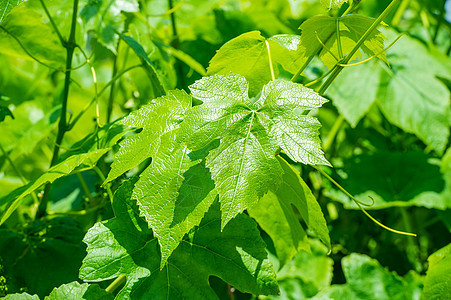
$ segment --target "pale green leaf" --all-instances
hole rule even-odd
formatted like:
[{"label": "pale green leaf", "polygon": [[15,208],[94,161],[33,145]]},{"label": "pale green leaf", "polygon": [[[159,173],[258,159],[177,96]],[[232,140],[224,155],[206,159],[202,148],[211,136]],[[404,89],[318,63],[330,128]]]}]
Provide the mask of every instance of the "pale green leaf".
[{"label": "pale green leaf", "polygon": [[[115,206],[115,214],[122,217],[95,224],[88,232],[84,240],[88,246],[87,255],[80,270],[80,276],[84,281],[97,282],[114,278],[122,274],[126,275],[127,280],[125,285],[119,292],[116,299],[218,299],[208,283],[209,276],[216,276],[229,283],[241,291],[256,294],[274,294],[278,292],[275,276],[265,250],[265,245],[254,222],[245,215],[238,216],[221,232],[219,206],[214,204],[205,216],[200,226],[195,228],[173,253],[164,268],[160,270],[161,259],[156,239],[147,228],[137,228],[131,219],[125,217],[129,212],[124,204],[122,208]],[[131,200],[118,197],[117,191],[114,202],[126,202]],[[129,185],[119,189],[129,189]]]},{"label": "pale green leaf", "polygon": [[99,287],[98,285],[85,283],[81,284],[75,281],[70,283],[61,285],[57,288],[54,288],[50,294],[43,299],[46,300],[64,300],[68,299],[79,300],[89,300],[93,299],[104,300],[114,299],[113,294],[107,292]]},{"label": "pale green leaf", "polygon": [[451,286],[451,244],[449,244],[442,248],[431,255],[428,259],[429,265],[424,282],[423,297],[425,299],[445,299],[450,296]]},{"label": "pale green leaf", "polygon": [[0,24],[4,18],[8,15],[11,10],[22,2],[24,0],[4,0],[0,1]]},{"label": "pale green leaf", "polygon": [[[338,45],[337,22],[338,22],[341,46],[343,56],[347,55],[354,47],[360,38],[373,23],[374,19],[369,17],[358,15],[349,15],[338,18],[322,15],[317,15],[303,22],[299,29],[302,31],[301,36],[301,41],[298,53],[307,57],[312,56],[319,52],[319,56],[322,62],[330,69],[337,63],[336,58],[340,60],[340,55]],[[360,47],[366,54],[372,56],[378,53],[378,57],[386,61],[386,57],[385,53],[379,54],[384,49],[383,43],[385,36],[378,30],[374,30]],[[351,61],[361,56],[360,50],[358,50],[351,59]],[[327,49],[322,46],[321,42],[326,45]]]},{"label": "pale green leaf", "polygon": [[160,138],[165,133],[175,129],[181,121],[184,113],[187,108],[191,106],[191,97],[183,91],[178,90],[168,91],[168,95],[156,99],[147,105],[132,113],[121,121],[121,124],[134,128],[142,128],[141,132],[135,135],[129,136],[119,143],[120,148],[116,155],[106,182],[113,180],[125,172],[138,165],[146,159],[154,155],[161,143]]},{"label": "pale green leaf", "polygon": [[[43,21],[43,17],[38,13],[24,5],[19,5],[13,9],[1,24],[0,33],[0,53],[29,60],[35,60],[29,54],[42,62],[46,63],[56,68],[64,69],[66,55],[65,50],[58,38],[50,26]],[[27,49],[24,52],[23,48]]]},{"label": "pale green leaf", "polygon": [[1,214],[0,224],[2,224],[21,203],[23,198],[33,192],[46,183],[51,183],[60,178],[69,174],[80,166],[86,166],[90,167],[94,166],[103,155],[111,149],[107,148],[72,156],[54,166],[34,181],[31,182],[26,185],[15,190],[0,199],[0,206],[7,205],[6,209]]},{"label": "pale green leaf", "polygon": [[217,75],[203,78],[190,86],[193,97],[203,101],[202,105],[196,106],[187,112],[185,119],[181,126],[181,140],[185,141],[190,149],[195,150],[201,149],[215,140],[220,139],[219,147],[210,151],[205,164],[210,171],[220,198],[223,215],[222,228],[236,215],[255,204],[270,188],[276,189],[281,182],[282,170],[274,155],[280,146],[291,159],[306,164],[329,164],[322,153],[318,136],[319,123],[315,118],[303,115],[302,111],[321,106],[326,100],[313,91],[298,84],[282,80],[273,81],[264,87],[260,97],[254,104],[247,96],[248,85],[244,77],[234,74],[224,76]]},{"label": "pale green leaf", "polygon": [[307,185],[297,173],[285,160],[278,156],[277,158],[283,170],[282,183],[276,191],[270,191],[254,206],[248,211],[250,216],[254,218],[257,222],[268,234],[273,240],[280,263],[281,267],[293,258],[300,249],[309,250],[308,243],[305,232],[293,208],[293,205],[300,214],[308,229],[318,236],[328,248],[331,248],[328,228],[320,207]]},{"label": "pale green leaf", "polygon": [[217,53],[212,59],[207,70],[208,75],[218,74],[225,75],[231,72],[242,75],[246,78],[249,83],[249,93],[251,97],[256,96],[261,90],[264,84],[268,83],[271,79],[271,73],[267,46],[266,41],[269,45],[275,75],[276,79],[279,73],[277,66],[278,63],[287,70],[294,73],[296,70],[295,56],[294,55],[295,51],[290,49],[279,43],[279,41],[286,41],[287,37],[283,37],[271,39],[264,38],[259,31],[253,31],[243,34],[229,41],[220,48]]},{"label": "pale green leaf", "polygon": [[345,68],[327,90],[327,94],[331,97],[332,102],[340,113],[353,128],[355,128],[359,122],[366,114],[376,99],[377,92],[379,87],[380,77],[380,72],[378,68],[378,64],[374,64],[372,61],[361,65],[350,68]]},{"label": "pale green leaf", "polygon": [[[449,122],[451,114],[450,103],[450,92],[446,85],[435,76],[441,76],[451,79],[451,73],[442,60],[450,60],[447,58],[435,59],[421,43],[409,37],[403,37],[393,47],[389,53],[391,68],[382,65],[381,84],[377,97],[379,106],[386,117],[391,123],[401,128],[406,132],[415,134],[427,145],[431,147],[440,154],[444,152],[450,133],[450,126]],[[387,31],[389,37],[397,34],[392,31]]]}]

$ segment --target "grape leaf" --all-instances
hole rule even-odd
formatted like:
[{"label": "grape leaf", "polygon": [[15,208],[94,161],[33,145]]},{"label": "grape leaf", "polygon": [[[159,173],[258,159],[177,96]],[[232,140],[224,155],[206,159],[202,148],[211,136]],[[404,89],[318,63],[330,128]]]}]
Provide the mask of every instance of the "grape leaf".
[{"label": "grape leaf", "polygon": [[[37,59],[54,67],[64,69],[66,56],[65,51],[56,35],[52,30],[50,26],[44,22],[42,16],[38,13],[22,4],[14,8],[3,21],[0,30],[0,53],[28,60],[33,60],[29,54],[33,55]],[[25,48],[27,52],[22,49]],[[23,48],[19,45],[22,44]]]},{"label": "grape leaf", "polygon": [[72,156],[52,167],[45,173],[35,180],[13,191],[0,199],[0,206],[7,205],[6,209],[1,214],[0,224],[2,224],[22,202],[23,198],[39,188],[39,187],[48,182],[52,183],[59,178],[68,175],[78,167],[81,166],[93,166],[104,154],[111,149],[107,148]]},{"label": "grape leaf", "polygon": [[0,24],[2,21],[9,13],[13,8],[20,4],[23,0],[2,0],[0,3]]},{"label": "grape leaf", "polygon": [[308,241],[304,230],[296,214],[293,210],[293,205],[297,209],[309,229],[320,238],[327,247],[331,248],[327,224],[322,213],[319,205],[306,184],[293,168],[282,158],[278,156],[277,158],[283,170],[283,182],[276,191],[270,191],[254,206],[248,210],[250,216],[254,218],[257,222],[268,234],[272,239],[280,262],[280,266],[282,266],[293,258],[300,249],[309,250]]},{"label": "grape leaf", "polygon": [[[450,132],[450,118],[451,114],[450,103],[450,92],[446,85],[435,76],[440,76],[451,79],[450,62],[449,58],[440,58],[433,55],[419,42],[409,37],[403,37],[392,48],[389,55],[391,65],[390,69],[382,65],[381,76],[381,85],[377,94],[378,104],[384,114],[389,121],[409,133],[414,133],[426,144],[441,154],[445,150]],[[387,36],[392,37],[397,34],[393,31],[386,31]]]},{"label": "grape leaf", "polygon": [[[267,46],[266,41],[269,45],[276,78],[279,73],[277,66],[278,63],[285,69],[290,72],[296,72],[296,65],[293,61],[297,58],[294,55],[295,51],[283,45],[280,41],[286,41],[287,37],[277,37],[269,39],[264,38],[259,31],[252,31],[243,34],[229,41],[220,48],[215,56],[211,59],[207,71],[207,75],[211,75],[216,74],[225,75],[231,72],[242,75],[246,78],[249,83],[249,93],[251,97],[256,96],[261,90],[264,84],[268,83],[271,79],[271,74]],[[292,42],[296,43],[296,39],[291,39]]]},{"label": "grape leaf", "polygon": [[220,139],[219,147],[210,151],[206,159],[206,166],[210,171],[220,198],[223,213],[222,228],[236,215],[255,204],[270,188],[276,189],[282,179],[282,168],[274,156],[280,146],[292,160],[306,164],[320,164],[329,165],[322,152],[318,135],[320,124],[316,118],[302,115],[302,111],[318,107],[327,101],[315,92],[299,84],[283,80],[272,81],[264,86],[260,98],[253,103],[248,97],[248,85],[244,77],[233,73],[225,76],[217,75],[203,78],[190,86],[192,96],[202,101],[202,105],[196,106],[188,111],[181,126],[181,140],[185,141],[190,149],[195,150],[201,149],[216,139]]},{"label": "grape leaf", "polygon": [[44,300],[51,300],[74,299],[84,299],[88,300],[93,299],[103,300],[114,299],[114,296],[110,293],[108,293],[97,285],[93,284],[89,284],[85,283],[81,284],[75,281],[67,284],[64,284],[58,287],[53,289],[49,296],[46,296]]},{"label": "grape leaf", "polygon": [[375,101],[379,86],[380,78],[380,73],[378,72],[379,64],[372,62],[368,62],[361,65],[350,68],[345,68],[337,78],[336,78],[327,91],[327,95],[331,97],[332,102],[337,108],[340,113],[353,128],[355,128],[359,122],[366,114],[369,110],[371,106]]},{"label": "grape leaf", "polygon": [[114,203],[119,203],[114,208],[115,215],[120,216],[104,222],[95,224],[87,233],[84,240],[88,246],[87,255],[80,270],[80,277],[87,282],[97,282],[114,278],[122,274],[126,275],[127,282],[115,299],[218,299],[208,283],[209,276],[216,276],[229,283],[241,291],[256,294],[276,294],[278,290],[274,272],[266,254],[265,245],[254,222],[245,215],[240,215],[230,222],[228,226],[221,232],[219,205],[213,205],[205,216],[200,226],[195,228],[173,253],[164,268],[160,271],[160,257],[157,242],[145,225],[137,226],[133,220],[136,216],[136,210],[130,210],[125,203],[130,200],[130,186],[127,184],[120,187],[115,196]]},{"label": "grape leaf", "polygon": [[429,265],[424,282],[423,297],[425,299],[444,299],[449,297],[449,292],[451,289],[451,244],[448,245],[440,249],[431,255],[430,255],[428,259]]},{"label": "grape leaf", "polygon": [[[349,15],[337,18],[323,15],[319,15],[308,19],[298,28],[301,30],[301,41],[298,53],[307,57],[311,57],[319,51],[319,56],[322,62],[330,69],[335,65],[340,56],[338,48],[337,23],[338,22],[340,37],[342,51],[344,55],[348,54],[357,43],[360,38],[373,23],[374,19],[369,17],[358,15]],[[384,48],[383,42],[386,37],[378,30],[374,30],[360,47],[363,52],[370,56],[380,53]],[[354,54],[350,61],[361,56],[360,50]],[[386,62],[386,54],[383,53],[377,56]],[[323,48],[320,41],[326,45],[327,49]]]},{"label": "grape leaf", "polygon": [[216,197],[216,192],[209,172],[199,160],[192,161],[188,155],[189,151],[186,146],[181,146],[176,140],[175,132],[170,132],[161,137],[161,145],[153,159],[151,165],[142,174],[134,189],[132,198],[137,200],[142,215],[147,221],[159,243],[161,252],[161,269],[163,267],[170,255],[177,247],[185,234],[200,223],[204,215]]},{"label": "grape leaf", "polygon": [[120,124],[131,127],[138,128],[142,128],[141,132],[135,135],[127,137],[119,143],[120,148],[111,167],[111,170],[105,182],[111,181],[130,169],[138,165],[146,159],[154,155],[161,143],[160,139],[163,134],[177,128],[183,117],[183,115],[187,108],[191,106],[191,97],[183,91],[178,90],[168,91],[168,95],[158,98],[121,120]]}]

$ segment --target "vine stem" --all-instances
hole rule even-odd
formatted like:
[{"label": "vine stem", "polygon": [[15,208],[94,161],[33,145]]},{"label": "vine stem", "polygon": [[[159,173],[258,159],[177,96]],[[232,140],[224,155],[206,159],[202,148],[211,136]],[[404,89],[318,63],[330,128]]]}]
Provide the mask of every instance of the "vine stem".
[{"label": "vine stem", "polygon": [[113,293],[126,279],[126,276],[123,274],[122,274],[113,281],[105,290],[105,291],[109,293]]},{"label": "vine stem", "polygon": [[[363,43],[373,32],[380,24],[382,21],[391,11],[401,0],[393,0],[379,16],[362,36],[353,48],[348,55],[346,55],[340,63],[345,65],[349,63],[350,60],[353,56],[358,50]],[[320,88],[318,92],[319,94],[323,95],[323,94],[344,68],[343,66],[338,65],[324,83]]]},{"label": "vine stem", "polygon": [[[176,49],[179,49],[180,43],[178,35],[176,22],[175,15],[175,11],[173,3],[173,0],[168,0],[169,11],[171,11],[170,16],[172,31],[173,39],[171,43],[171,46]],[[176,65],[178,76],[180,80],[180,84],[182,88],[186,85],[185,84],[183,73],[182,66],[179,61],[176,61]]]},{"label": "vine stem", "polygon": [[[55,144],[54,146],[52,158],[50,163],[50,167],[54,166],[57,163],[59,154],[60,146],[62,142],[64,135],[67,130],[67,107],[71,77],[72,60],[74,52],[76,45],[75,41],[76,27],[78,11],[78,6],[79,0],[74,0],[72,20],[69,38],[67,42],[64,45],[66,49],[66,66],[64,86],[61,112],[59,121],[58,126],[58,130]],[[36,218],[43,217],[46,213],[47,206],[51,185],[50,183],[47,183],[44,189],[44,193],[36,213]]]},{"label": "vine stem", "polygon": [[266,45],[268,54],[269,66],[271,74],[271,77],[274,82],[275,79],[275,74],[273,65],[271,55],[270,48],[269,44],[267,40],[265,40]]}]

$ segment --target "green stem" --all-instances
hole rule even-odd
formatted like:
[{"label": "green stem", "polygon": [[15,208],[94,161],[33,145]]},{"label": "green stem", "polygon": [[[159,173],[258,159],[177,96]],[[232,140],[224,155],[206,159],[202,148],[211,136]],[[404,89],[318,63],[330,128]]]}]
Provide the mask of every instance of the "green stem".
[{"label": "green stem", "polygon": [[[111,87],[110,88],[110,92],[108,101],[107,112],[106,122],[110,124],[113,107],[114,101],[114,97],[115,81],[112,81]],[[118,67],[117,62],[119,51],[119,50],[121,39],[118,39],[118,40],[116,48],[116,55],[114,56],[113,65],[112,80],[114,79],[117,73],[117,69]]]},{"label": "green stem", "polygon": [[[71,29],[68,41],[65,45],[67,51],[66,60],[66,67],[64,87],[61,112],[59,121],[58,126],[58,130],[55,144],[52,157],[50,164],[50,167],[54,166],[57,163],[59,154],[60,146],[62,142],[64,135],[67,130],[67,107],[69,92],[72,61],[74,50],[76,46],[75,39],[77,18],[78,12],[78,4],[79,0],[74,0]],[[44,193],[36,213],[36,218],[43,217],[46,213],[47,206],[51,185],[49,182],[44,189]]]},{"label": "green stem", "polygon": [[105,290],[105,291],[109,293],[113,293],[126,279],[126,275],[121,274],[121,275],[114,280]]},{"label": "green stem", "polygon": [[91,193],[86,183],[86,182],[81,174],[82,173],[76,173],[76,175],[81,185],[83,191],[88,198],[90,202],[90,203],[94,203],[95,201],[92,197]]},{"label": "green stem", "polygon": [[[343,61],[339,62],[342,64],[347,64],[363,43],[373,32],[380,24],[382,21],[401,0],[393,0],[381,14],[373,23],[358,41],[349,54],[344,57]],[[322,95],[336,78],[344,68],[343,66],[337,66],[335,69],[319,89],[318,93]]]},{"label": "green stem", "polygon": [[271,55],[270,48],[269,44],[267,40],[265,40],[266,45],[268,54],[269,66],[272,80],[274,81],[275,79],[275,74],[272,61]]},{"label": "green stem", "polygon": [[328,135],[325,143],[323,147],[324,151],[327,152],[327,151],[332,144],[340,128],[344,121],[344,117],[341,113],[336,119]]},{"label": "green stem", "polygon": [[336,22],[335,20],[336,25],[337,43],[339,59],[340,61],[343,57],[343,53],[342,49],[341,40],[339,24],[339,18],[336,18]]}]

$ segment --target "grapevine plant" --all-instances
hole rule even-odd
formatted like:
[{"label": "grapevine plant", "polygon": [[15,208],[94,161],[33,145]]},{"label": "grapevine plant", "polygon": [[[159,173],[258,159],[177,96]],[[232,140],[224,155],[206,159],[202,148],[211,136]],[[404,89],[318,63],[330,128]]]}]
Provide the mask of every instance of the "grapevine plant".
[{"label": "grapevine plant", "polygon": [[[416,235],[387,227],[366,211],[366,206],[381,205],[376,195],[367,202],[357,199],[329,175],[332,164],[325,153],[333,143],[339,127],[345,120],[354,127],[369,110],[377,93],[395,94],[390,88],[400,80],[395,59],[392,66],[387,52],[403,38],[382,22],[402,0],[392,0],[375,19],[356,13],[361,1],[322,1],[324,12],[300,23],[300,34],[277,34],[267,38],[259,31],[253,30],[229,39],[211,58],[207,70],[191,56],[181,51],[175,16],[184,1],[175,4],[170,0],[167,13],[172,25],[172,41],[166,44],[141,11],[153,1],[78,1],[59,3],[48,0],[2,1],[0,7],[0,37],[4,54],[16,56],[62,80],[55,98],[62,105],[50,113],[48,120],[58,120],[52,143],[49,168],[29,182],[22,176],[6,144],[0,143],[4,159],[25,183],[0,198],[2,233],[0,263],[22,275],[1,277],[7,283],[1,292],[7,295],[9,279],[16,288],[28,283],[27,289],[16,289],[6,299],[119,299],[217,299],[225,296],[233,299],[233,290],[261,297],[280,294],[277,272],[303,253],[322,252],[330,252],[332,248],[328,225],[310,181],[302,174],[302,170],[317,170],[332,187],[328,190],[351,200],[354,206],[381,227],[402,235]],[[434,125],[425,125],[410,117],[396,119],[393,123],[414,134],[432,151],[443,154],[449,137],[448,107],[437,99],[429,117]],[[76,178],[89,201],[82,210],[71,210],[69,220],[50,210],[57,183],[69,178]],[[144,93],[144,103],[132,104],[128,115],[120,116],[113,110],[118,91],[125,89],[122,77],[137,70],[134,78],[147,78],[137,89]],[[330,90],[335,96],[340,114],[323,147],[319,132],[322,125],[316,115],[329,100],[325,93]],[[369,87],[359,104],[357,113],[350,113],[342,100],[348,93],[365,91],[363,80],[377,78],[381,72],[391,73],[392,81],[385,82],[384,90],[378,92]],[[39,269],[23,274],[24,261],[12,263],[7,245],[15,245],[25,262],[36,259],[56,246],[65,250],[41,263],[48,274],[39,275]],[[72,74],[84,69],[82,78],[92,80],[92,98],[73,112],[69,109],[73,96],[83,90],[84,82],[77,82]],[[100,48],[115,55],[109,82],[98,82]],[[447,274],[433,256],[424,291],[428,296],[437,292],[432,285]],[[79,139],[71,131],[89,115],[94,116],[94,130]],[[351,259],[371,266],[386,276],[393,276],[403,288],[406,279],[392,275],[368,258],[354,254]],[[351,76],[353,68],[360,68],[355,89],[344,89],[338,82]],[[14,110],[2,100],[0,108],[0,120],[14,121]],[[308,82],[306,73],[320,63],[325,72]],[[184,87],[186,65],[199,74],[192,83]],[[388,97],[381,101],[381,109],[388,119],[393,117]],[[68,254],[72,263],[70,274],[57,265]],[[450,94],[442,82],[434,81],[438,97]],[[43,285],[31,278],[44,276],[50,285]],[[26,225],[15,231],[10,229],[22,219]],[[220,290],[217,279],[226,284],[226,291]],[[353,273],[345,269],[345,275],[351,283]],[[102,94],[110,92],[108,101],[102,103]],[[278,263],[268,253],[270,244]],[[37,43],[37,36],[46,34],[45,40]],[[449,262],[448,247],[441,250]],[[82,235],[86,247],[76,242]],[[107,112],[104,117],[100,111],[105,103]],[[17,212],[28,203],[29,211]],[[178,89],[170,80],[178,77]],[[25,20],[40,27],[31,29]],[[324,297],[341,298],[332,292]],[[28,244],[23,251],[18,242]],[[86,226],[85,234],[77,222]]]}]

